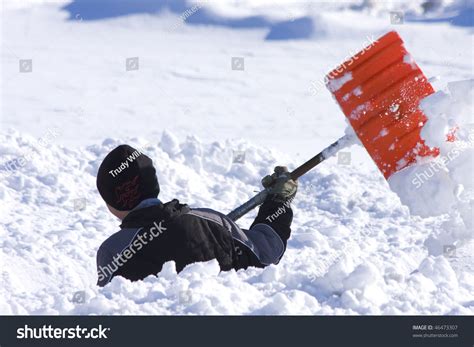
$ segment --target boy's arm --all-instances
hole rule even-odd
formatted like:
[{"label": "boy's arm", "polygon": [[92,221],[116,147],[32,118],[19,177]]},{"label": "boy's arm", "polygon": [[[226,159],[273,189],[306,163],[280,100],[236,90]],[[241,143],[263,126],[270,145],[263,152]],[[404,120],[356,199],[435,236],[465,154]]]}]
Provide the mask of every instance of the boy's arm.
[{"label": "boy's arm", "polygon": [[258,214],[250,228],[260,223],[269,225],[275,230],[280,237],[284,243],[286,248],[287,239],[289,239],[291,231],[290,227],[292,222],[293,216],[293,212],[289,201],[285,202],[276,201],[268,199],[260,206]]},{"label": "boy's arm", "polygon": [[111,269],[112,261],[113,263],[113,258],[110,252],[101,244],[97,253],[96,264],[97,262],[97,268],[98,280],[97,285],[101,287],[105,286],[110,281],[113,276],[113,269]]},{"label": "boy's arm", "polygon": [[251,227],[259,223],[267,224],[273,228],[278,234],[284,243],[285,247],[291,232],[290,226],[293,218],[293,213],[291,207],[291,203],[295,196],[297,191],[297,181],[293,180],[287,168],[283,166],[276,166],[273,174],[265,176],[262,180],[262,184],[268,191],[268,196],[266,200],[261,206],[254,222]]}]

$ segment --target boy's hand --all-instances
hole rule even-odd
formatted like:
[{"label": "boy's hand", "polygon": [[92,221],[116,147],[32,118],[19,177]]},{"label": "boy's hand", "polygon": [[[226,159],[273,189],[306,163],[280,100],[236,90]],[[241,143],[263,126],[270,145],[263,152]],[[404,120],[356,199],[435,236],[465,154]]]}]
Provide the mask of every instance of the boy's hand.
[{"label": "boy's hand", "polygon": [[285,166],[277,166],[274,170],[274,174],[265,176],[261,181],[263,186],[269,190],[269,195],[270,199],[283,202],[293,199],[296,194],[298,185],[296,181],[291,179],[291,176],[288,170]]}]

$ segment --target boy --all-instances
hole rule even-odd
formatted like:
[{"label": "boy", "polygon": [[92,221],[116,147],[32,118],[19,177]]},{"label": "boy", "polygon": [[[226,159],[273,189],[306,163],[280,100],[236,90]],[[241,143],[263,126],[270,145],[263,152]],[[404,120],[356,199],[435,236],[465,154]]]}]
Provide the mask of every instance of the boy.
[{"label": "boy", "polygon": [[160,190],[152,160],[144,154],[127,145],[120,145],[107,155],[100,166],[97,176],[97,188],[111,213],[122,221],[121,230],[111,236],[100,246],[97,255],[98,285],[105,286],[114,276],[121,276],[132,281],[141,280],[150,275],[156,275],[161,271],[163,264],[169,261],[175,261],[178,273],[188,264],[216,259],[222,271],[243,269],[252,266],[261,268],[271,264],[277,264],[283,255],[291,231],[290,227],[293,215],[290,204],[297,191],[297,182],[291,179],[288,170],[284,167],[275,167],[275,173],[262,179],[263,186],[269,189],[268,198],[260,207],[256,218],[249,230],[243,230],[224,214],[210,209],[198,208],[191,208],[175,199],[164,204],[157,198]]}]

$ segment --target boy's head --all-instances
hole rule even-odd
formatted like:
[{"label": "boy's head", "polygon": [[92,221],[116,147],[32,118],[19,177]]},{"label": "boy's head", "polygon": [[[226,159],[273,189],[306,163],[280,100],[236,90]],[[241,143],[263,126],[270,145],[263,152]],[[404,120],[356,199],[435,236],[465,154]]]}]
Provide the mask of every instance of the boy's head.
[{"label": "boy's head", "polygon": [[128,145],[120,145],[109,153],[104,159],[98,170],[97,179],[97,189],[112,213],[121,219],[142,201],[149,198],[156,198],[159,193],[159,186],[152,160],[147,156],[139,151]]}]

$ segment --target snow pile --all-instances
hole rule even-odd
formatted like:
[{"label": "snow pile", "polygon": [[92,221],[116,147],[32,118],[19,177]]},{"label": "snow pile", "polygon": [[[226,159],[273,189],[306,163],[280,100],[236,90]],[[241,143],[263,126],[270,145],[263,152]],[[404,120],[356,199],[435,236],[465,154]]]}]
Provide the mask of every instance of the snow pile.
[{"label": "snow pile", "polygon": [[[422,130],[421,135],[428,146],[440,148],[440,154],[436,159],[419,159],[419,162],[393,175],[389,180],[391,188],[398,193],[403,203],[410,207],[412,213],[426,217],[450,212],[452,208],[462,202],[469,202],[472,196],[473,182],[472,176],[473,166],[474,123],[472,117],[472,102],[474,87],[474,80],[448,83],[448,92],[440,91],[429,96],[421,102],[421,107],[429,119]],[[469,216],[464,216],[465,223],[471,223]],[[454,133],[455,141],[446,141]]]},{"label": "snow pile", "polygon": [[[443,232],[438,234],[434,233],[428,241],[428,245],[432,253],[441,254],[443,244],[448,245],[471,239],[473,234],[474,181],[473,177],[474,163],[474,123],[473,116],[474,80],[468,80],[448,83],[447,90],[437,92],[425,98],[421,103],[421,107],[429,119],[421,131],[421,136],[429,146],[440,148],[440,155],[434,159],[422,159],[417,163],[393,175],[389,180],[390,187],[399,195],[402,203],[408,206],[413,214],[425,217],[449,214],[449,219],[445,222]],[[455,140],[450,141],[445,140],[454,136]]]},{"label": "snow pile", "polygon": [[[456,190],[454,215],[415,217],[392,191],[364,149],[354,146],[339,152],[344,156],[327,160],[301,179],[294,205],[295,216],[287,251],[279,266],[219,273],[215,261],[191,265],[178,275],[170,262],[159,276],[133,283],[118,277],[103,289],[96,286],[95,256],[98,246],[118,228],[119,223],[107,210],[95,189],[95,175],[102,158],[119,143],[127,143],[146,152],[155,162],[161,186],[160,198],[165,201],[175,198],[196,207],[209,207],[227,213],[260,190],[260,178],[272,171],[274,164],[299,164],[342,136],[345,118],[324,88],[324,75],[352,51],[359,51],[368,37],[377,37],[388,30],[391,9],[405,11],[405,23],[389,29],[398,29],[428,76],[439,75],[454,81],[471,77],[472,52],[466,49],[473,33],[458,26],[444,10],[452,3],[444,2],[430,25],[414,24],[412,14],[420,12],[422,1],[297,2],[286,0],[211,1],[195,12],[197,1],[146,1],[151,6],[139,7],[140,1],[122,1],[118,12],[115,0],[101,1],[101,11],[97,11],[97,1],[6,1],[2,2],[3,19],[2,82],[2,129],[0,135],[0,314],[437,314],[472,314],[474,310],[473,250],[459,242],[467,239],[469,203],[460,203],[458,197],[468,200],[466,184]],[[464,161],[450,167],[446,179],[462,182]],[[33,59],[33,73],[19,73],[19,59]],[[139,70],[126,71],[128,57],[139,57]],[[245,58],[244,70],[232,70],[232,57]],[[238,221],[242,227],[250,226],[252,214]],[[231,139],[237,136],[252,139],[252,143]],[[265,41],[270,32],[279,40]],[[458,98],[451,86],[449,97]],[[5,133],[7,126],[19,130]],[[468,10],[460,14],[470,20]],[[403,186],[415,190],[410,181]],[[456,257],[450,256],[455,243]],[[264,148],[280,150],[277,154]]]},{"label": "snow pile", "polygon": [[[165,131],[159,143],[149,143],[135,138],[122,141],[107,139],[101,144],[73,150],[56,145],[60,136],[40,140],[12,131],[0,133],[1,155],[0,207],[3,211],[0,228],[0,314],[399,314],[406,313],[473,314],[474,277],[462,266],[455,268],[443,257],[428,256],[424,243],[440,224],[438,220],[413,219],[377,171],[364,172],[356,167],[338,165],[333,157],[302,179],[294,206],[295,218],[287,252],[278,266],[220,273],[216,261],[190,265],[181,274],[176,274],[174,262],[167,263],[158,277],[151,276],[144,281],[133,283],[117,277],[103,289],[96,286],[95,254],[100,243],[117,230],[119,223],[108,212],[95,189],[95,175],[102,158],[118,144],[126,142],[145,151],[155,161],[161,186],[160,198],[165,201],[176,197],[192,206],[209,207],[226,212],[246,200],[260,188],[259,180],[278,162],[290,162],[284,157],[242,141],[203,143],[193,135],[180,142],[172,133]],[[248,227],[252,220],[251,214],[238,222],[243,227]],[[26,153],[32,153],[22,166],[14,165]],[[370,188],[360,182],[371,182]]]}]

